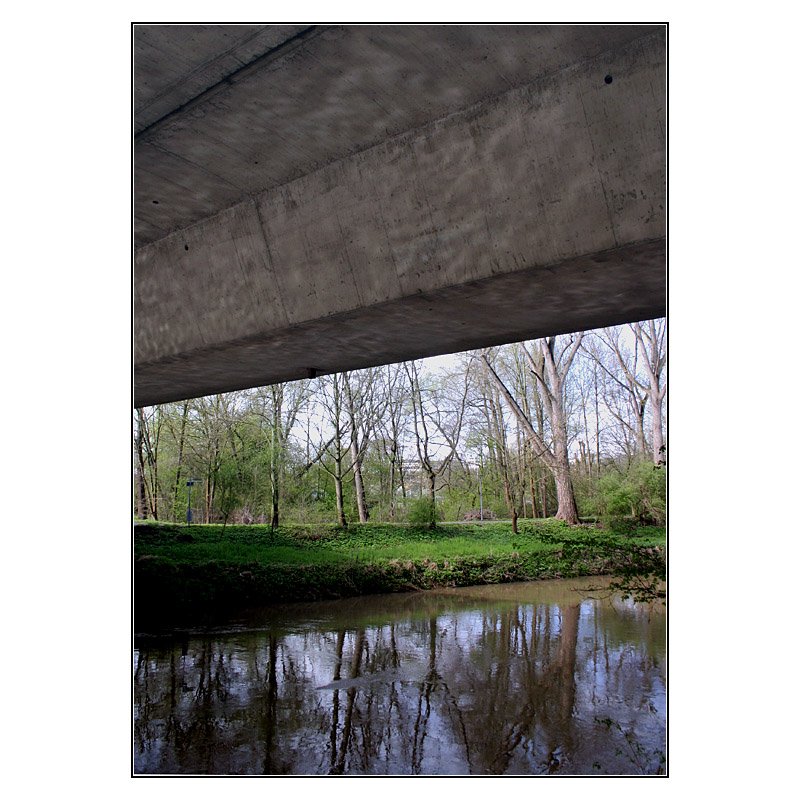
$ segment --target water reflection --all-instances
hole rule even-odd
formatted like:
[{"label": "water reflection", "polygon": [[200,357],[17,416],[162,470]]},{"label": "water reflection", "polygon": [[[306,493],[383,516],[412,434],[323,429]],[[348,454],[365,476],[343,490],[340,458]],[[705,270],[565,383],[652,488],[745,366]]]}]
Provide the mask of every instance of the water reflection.
[{"label": "water reflection", "polygon": [[358,600],[314,606],[248,620],[248,628],[162,641],[142,639],[135,654],[134,762],[136,772],[212,774],[657,774],[664,769],[665,734],[664,607],[650,607],[577,592],[580,580],[532,584]]}]

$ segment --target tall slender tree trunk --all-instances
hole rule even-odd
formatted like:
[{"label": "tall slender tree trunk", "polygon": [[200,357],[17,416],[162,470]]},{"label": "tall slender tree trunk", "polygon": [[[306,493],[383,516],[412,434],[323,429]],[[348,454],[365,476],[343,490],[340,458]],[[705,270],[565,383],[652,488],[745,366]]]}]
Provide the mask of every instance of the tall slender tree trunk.
[{"label": "tall slender tree trunk", "polygon": [[[547,476],[544,472],[540,470],[539,485],[540,499],[540,503],[542,510],[542,517],[547,518],[548,514],[547,491]],[[538,391],[535,396],[535,408],[538,431],[542,439],[544,439],[545,424],[544,421],[544,407]]]},{"label": "tall slender tree trunk", "polygon": [[647,446],[644,428],[644,424],[646,401],[646,396],[642,398],[633,400],[635,404],[636,430],[637,449],[643,458],[647,452]]},{"label": "tall slender tree trunk", "polygon": [[506,499],[511,511],[512,527],[512,533],[517,535],[518,531],[518,512],[516,506],[510,496],[510,494],[507,490],[506,495]]},{"label": "tall slender tree trunk", "polygon": [[344,510],[343,485],[343,481],[340,475],[341,471],[340,465],[337,465],[339,469],[338,474],[334,475],[335,493],[336,498],[337,516],[338,524],[342,527],[347,527],[347,522]]},{"label": "tall slender tree trunk", "polygon": [[148,519],[148,505],[147,503],[143,467],[140,459],[140,463],[137,469],[137,516],[141,519]]},{"label": "tall slender tree trunk", "polygon": [[540,476],[539,483],[540,501],[542,509],[542,517],[545,518],[548,516],[547,489],[547,475],[543,473]]},{"label": "tall slender tree trunk", "polygon": [[555,459],[555,468],[552,473],[556,484],[556,492],[558,503],[556,519],[561,519],[571,525],[575,525],[579,523],[577,505],[570,473],[569,457],[567,441],[566,421],[554,402],[551,413],[551,426],[553,430],[553,447]]},{"label": "tall slender tree trunk", "polygon": [[490,442],[494,442],[496,459],[503,485],[504,495],[509,514],[512,519],[512,529],[514,534],[518,533],[517,522],[518,514],[512,484],[512,471],[509,464],[510,456],[499,397],[496,401],[490,386],[487,386],[487,394],[484,398],[484,406],[489,426]]},{"label": "tall slender tree trunk", "polygon": [[280,474],[280,460],[282,453],[282,443],[280,433],[282,410],[282,401],[283,387],[274,385],[271,388],[272,404],[271,448],[270,461],[271,507],[271,528],[273,532],[279,527]]},{"label": "tall slender tree trunk", "polygon": [[653,462],[657,465],[665,462],[665,453],[663,431],[662,403],[666,392],[666,383],[662,384],[662,373],[666,363],[666,355],[664,349],[664,323],[650,320],[646,326],[642,323],[637,323],[631,326],[639,344],[646,355],[644,362],[648,378],[648,384],[645,388],[650,399],[652,408],[652,424]]},{"label": "tall slender tree trunk", "polygon": [[665,463],[663,429],[662,405],[660,400],[652,403],[652,429],[653,451],[653,461],[655,465]]},{"label": "tall slender tree trunk", "polygon": [[137,429],[135,439],[135,447],[137,463],[136,476],[137,496],[137,516],[141,519],[148,519],[148,505],[146,495],[144,457],[143,424],[143,413],[141,409],[137,409]]},{"label": "tall slender tree trunk", "polygon": [[354,487],[359,518],[360,523],[367,523],[369,516],[366,501],[364,485],[362,473],[361,456],[359,452],[357,437],[354,430],[351,442],[351,457],[353,461]]},{"label": "tall slender tree trunk", "polygon": [[183,403],[177,462],[176,477],[173,493],[173,512],[172,514],[173,520],[177,521],[179,517],[177,512],[178,506],[178,498],[182,472],[186,424],[187,424],[189,402],[187,401]]},{"label": "tall slender tree trunk", "polygon": [[528,509],[525,495],[526,489],[526,463],[524,441],[522,437],[518,420],[516,426],[516,455],[517,453],[515,478],[516,484],[519,488],[520,498],[521,514],[523,518],[529,518]]},{"label": "tall slender tree trunk", "polygon": [[528,471],[528,475],[529,489],[531,497],[531,514],[532,518],[537,518],[539,515],[537,506],[535,486],[535,481],[534,462],[533,455],[530,443],[524,445],[526,453],[526,459]]},{"label": "tall slender tree trunk", "polygon": [[436,526],[436,473],[431,469],[427,471],[429,494],[431,502],[431,518],[429,526],[433,530]]},{"label": "tall slender tree trunk", "polygon": [[279,527],[279,485],[277,479],[276,471],[273,464],[271,471],[271,529],[273,532]]},{"label": "tall slender tree trunk", "polygon": [[389,517],[391,521],[395,520],[396,511],[395,492],[395,476],[396,468],[395,464],[396,452],[396,447],[393,443],[389,458],[389,483],[388,487],[389,503]]},{"label": "tall slender tree trunk", "polygon": [[597,477],[599,480],[600,476],[600,427],[599,404],[599,397],[597,375],[597,364],[594,362],[593,371],[594,397],[595,417],[595,427],[596,439],[595,443],[596,449],[596,460]]},{"label": "tall slender tree trunk", "polygon": [[273,532],[279,527],[279,501],[280,497],[278,456],[277,447],[278,449],[276,430],[276,424],[273,420],[273,426],[271,434],[270,475],[271,520],[271,529]]}]

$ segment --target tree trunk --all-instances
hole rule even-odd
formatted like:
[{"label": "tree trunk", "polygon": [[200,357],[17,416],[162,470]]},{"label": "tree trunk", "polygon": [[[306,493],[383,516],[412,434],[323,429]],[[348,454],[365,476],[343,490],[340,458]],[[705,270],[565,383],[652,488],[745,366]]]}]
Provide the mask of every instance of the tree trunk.
[{"label": "tree trunk", "polygon": [[347,523],[344,510],[343,487],[343,483],[342,478],[338,475],[334,475],[335,490],[336,498],[337,516],[338,524],[342,527],[347,527]]},{"label": "tree trunk", "polygon": [[431,503],[431,518],[429,526],[433,530],[436,526],[436,473],[432,470],[427,472],[429,488],[429,492]]},{"label": "tree trunk", "polygon": [[388,492],[389,498],[389,517],[390,521],[394,521],[396,512],[395,493],[395,446],[393,445],[390,455],[389,480]]},{"label": "tree trunk", "polygon": [[595,442],[596,452],[596,458],[597,478],[600,479],[600,428],[599,405],[599,397],[597,375],[597,366],[595,362],[593,371],[594,393],[595,421],[595,430],[596,438]]},{"label": "tree trunk", "polygon": [[271,471],[271,529],[273,532],[279,527],[279,486],[275,472]]},{"label": "tree trunk", "polygon": [[666,462],[662,426],[662,404],[666,391],[666,385],[662,383],[662,374],[665,364],[664,338],[665,332],[663,323],[650,320],[646,326],[642,323],[637,323],[631,326],[638,342],[647,356],[644,361],[648,377],[648,385],[646,389],[651,402],[652,416],[653,462],[657,465]]},{"label": "tree trunk", "polygon": [[271,528],[273,532],[279,527],[279,501],[280,497],[279,464],[280,454],[279,450],[282,446],[280,434],[282,407],[282,386],[271,386],[272,404],[271,446],[270,461],[271,509]]},{"label": "tree trunk", "polygon": [[647,453],[647,448],[646,439],[644,431],[644,422],[646,401],[646,397],[636,401],[636,424],[637,422],[636,434],[638,450],[642,457]]},{"label": "tree trunk", "polygon": [[177,512],[178,506],[178,498],[182,472],[185,435],[189,404],[187,400],[183,405],[179,441],[176,476],[173,494],[173,520],[178,521],[179,517]]},{"label": "tree trunk", "polygon": [[361,467],[361,462],[356,434],[354,430],[351,442],[351,457],[353,460],[354,488],[360,523],[366,523],[369,517],[366,502],[364,486]]},{"label": "tree trunk", "polygon": [[148,519],[148,508],[146,498],[144,478],[143,470],[141,464],[137,470],[137,516],[141,519]]},{"label": "tree trunk", "polygon": [[536,499],[534,466],[533,459],[533,454],[530,447],[530,443],[526,443],[525,447],[527,451],[528,478],[530,495],[531,495],[531,517],[536,518],[539,516]]},{"label": "tree trunk", "polygon": [[545,518],[548,516],[547,491],[547,475],[542,474],[539,481],[540,499],[542,510],[542,517]]},{"label": "tree trunk", "polygon": [[554,475],[558,505],[558,510],[556,515],[556,519],[560,519],[572,525],[578,524],[579,520],[577,506],[574,494],[573,487],[568,468],[567,470],[559,469],[554,471]]},{"label": "tree trunk", "polygon": [[654,464],[658,465],[666,463],[666,459],[664,449],[664,441],[662,427],[663,422],[662,417],[662,408],[660,400],[652,403],[652,428],[653,450],[653,460]]},{"label": "tree trunk", "polygon": [[137,461],[136,477],[137,491],[137,516],[141,519],[148,519],[148,507],[146,495],[144,461],[143,424],[143,413],[141,409],[137,409],[137,428],[135,440],[135,446]]}]

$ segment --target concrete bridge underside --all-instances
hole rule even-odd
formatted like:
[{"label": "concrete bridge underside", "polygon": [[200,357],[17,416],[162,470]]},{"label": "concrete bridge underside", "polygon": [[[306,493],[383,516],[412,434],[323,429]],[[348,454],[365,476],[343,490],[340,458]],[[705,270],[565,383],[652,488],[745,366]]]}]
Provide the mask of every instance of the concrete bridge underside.
[{"label": "concrete bridge underside", "polygon": [[135,161],[134,402],[138,406],[664,315],[666,296],[665,233],[665,26],[134,26],[134,32]]}]

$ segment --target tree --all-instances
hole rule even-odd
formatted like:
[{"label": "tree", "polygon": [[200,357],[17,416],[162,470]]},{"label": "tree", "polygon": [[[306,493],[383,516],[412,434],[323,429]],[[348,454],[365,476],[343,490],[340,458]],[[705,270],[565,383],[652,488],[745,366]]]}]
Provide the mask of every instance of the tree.
[{"label": "tree", "polygon": [[483,380],[480,385],[481,404],[486,426],[485,437],[489,448],[490,458],[496,462],[502,482],[505,501],[512,521],[512,529],[515,535],[518,531],[518,500],[521,495],[518,471],[514,469],[514,461],[518,460],[521,448],[516,451],[517,459],[508,441],[507,431],[499,389],[489,377],[487,364],[484,362]]},{"label": "tree", "polygon": [[666,391],[666,380],[662,381],[663,371],[666,365],[665,336],[666,326],[664,320],[651,320],[645,323],[636,323],[630,326],[645,355],[643,363],[647,378],[647,388],[652,418],[652,441],[653,461],[657,466],[666,462],[663,432],[662,406]]},{"label": "tree", "polygon": [[470,371],[468,367],[464,370],[463,389],[458,396],[448,397],[442,386],[437,393],[432,386],[424,386],[420,379],[420,370],[417,362],[403,362],[408,377],[416,447],[419,459],[420,468],[427,478],[431,509],[430,526],[434,528],[436,517],[436,481],[449,467],[456,453],[463,423],[469,384]]},{"label": "tree", "polygon": [[389,463],[388,487],[389,517],[393,522],[396,515],[396,486],[398,481],[404,499],[406,495],[402,440],[405,430],[406,410],[409,397],[408,383],[406,381],[407,373],[402,365],[390,365],[385,368],[383,387],[386,405],[381,428],[381,447]]},{"label": "tree", "polygon": [[537,381],[545,410],[550,422],[552,449],[548,446],[492,366],[485,351],[480,355],[491,377],[533,444],[536,456],[541,458],[552,473],[555,481],[558,506],[556,517],[572,524],[578,524],[578,512],[570,472],[564,391],[566,378],[584,334],[578,333],[563,345],[559,345],[558,337],[550,337],[534,342],[530,350],[523,345],[521,347],[531,373]]},{"label": "tree", "polygon": [[[650,320],[631,324],[628,328],[634,336],[632,348],[625,345],[620,327],[608,328],[595,332],[587,352],[624,399],[635,423],[628,422],[615,401],[613,391],[606,393],[605,402],[608,409],[621,425],[635,435],[636,451],[642,454],[648,450],[644,432],[646,411],[649,407],[651,418],[651,454],[653,463],[657,465],[665,462],[662,411],[667,382],[662,378],[666,360],[665,347],[665,320]],[[611,357],[605,356],[597,342],[604,344]]]},{"label": "tree", "polygon": [[320,390],[318,397],[324,416],[324,422],[331,432],[331,438],[321,446],[315,459],[333,479],[335,489],[337,522],[342,527],[347,527],[347,522],[344,506],[344,478],[355,467],[355,460],[346,465],[347,454],[351,451],[352,430],[347,413],[343,376],[338,372],[318,379]]},{"label": "tree", "polygon": [[278,528],[280,520],[280,507],[281,491],[284,480],[289,438],[297,420],[298,415],[308,399],[309,387],[308,381],[295,381],[297,382],[275,384],[258,390],[254,399],[256,413],[260,420],[260,430],[266,427],[267,447],[269,462],[268,466],[270,486],[270,522],[273,532]]},{"label": "tree", "polygon": [[135,445],[137,464],[137,499],[138,517],[145,519],[149,516],[158,521],[159,516],[159,497],[160,493],[159,474],[159,450],[161,438],[163,416],[161,406],[155,406],[148,409],[140,408],[136,409]]},{"label": "tree", "polygon": [[363,370],[358,372],[344,372],[341,376],[350,428],[350,454],[355,496],[360,522],[365,523],[369,518],[363,474],[363,463],[378,420],[386,403],[376,399],[376,379],[378,374],[376,370]]}]

